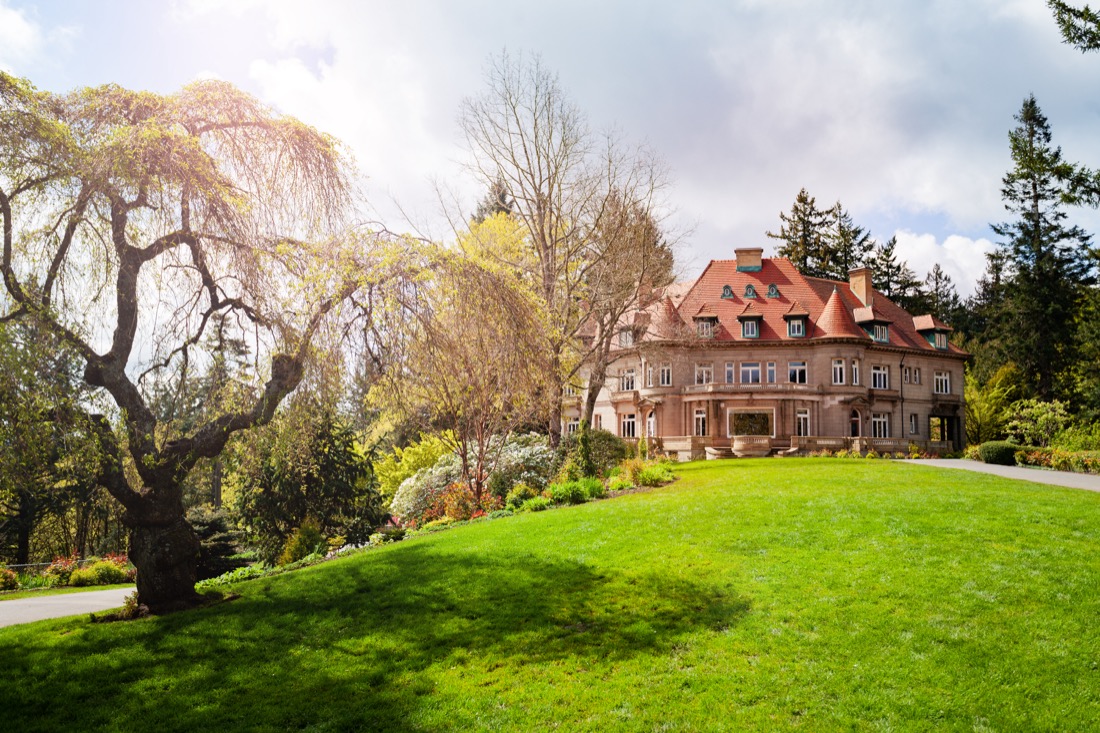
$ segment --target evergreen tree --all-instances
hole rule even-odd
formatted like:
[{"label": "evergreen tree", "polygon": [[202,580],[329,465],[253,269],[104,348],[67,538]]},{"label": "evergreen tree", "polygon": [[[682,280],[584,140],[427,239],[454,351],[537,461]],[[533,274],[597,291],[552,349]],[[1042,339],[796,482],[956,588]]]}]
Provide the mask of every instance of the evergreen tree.
[{"label": "evergreen tree", "polygon": [[825,247],[821,269],[827,273],[825,277],[838,280],[847,280],[851,269],[871,264],[874,242],[868,230],[855,224],[850,214],[845,210],[839,200],[829,212],[832,219],[832,227],[825,237]]},{"label": "evergreen tree", "polygon": [[870,263],[874,287],[889,299],[913,313],[922,300],[921,284],[906,261],[898,261],[896,250],[897,241],[895,235],[884,243],[876,245],[870,258]]},{"label": "evergreen tree", "polygon": [[1012,220],[991,226],[1004,239],[999,245],[1012,274],[998,331],[1007,355],[1017,363],[1029,385],[1042,400],[1055,398],[1056,377],[1075,360],[1074,317],[1086,286],[1093,283],[1094,254],[1089,237],[1079,226],[1066,226],[1063,196],[1077,169],[1062,159],[1061,149],[1051,146],[1051,130],[1033,95],[1027,98],[1015,118],[1019,124],[1009,135],[1013,166],[1003,179],[1002,196],[1007,210],[1016,216]]},{"label": "evergreen tree", "polygon": [[1100,13],[1092,10],[1087,4],[1079,8],[1059,0],[1048,0],[1048,6],[1054,11],[1055,19],[1063,36],[1063,40],[1083,52],[1100,50]]},{"label": "evergreen tree", "polygon": [[491,185],[485,197],[479,203],[472,217],[473,222],[480,224],[495,214],[502,213],[509,215],[512,213],[514,202],[503,179],[497,178]]},{"label": "evergreen tree", "polygon": [[958,313],[963,307],[952,279],[944,272],[939,263],[935,263],[925,280],[925,293],[927,304],[927,311],[948,323],[954,323]]},{"label": "evergreen tree", "polygon": [[817,208],[815,198],[809,195],[804,187],[797,195],[790,214],[779,213],[782,224],[778,233],[766,232],[766,236],[783,241],[778,250],[778,256],[788,258],[799,271],[808,276],[821,277],[830,277],[831,273],[824,264],[827,260],[827,239],[831,221],[831,210],[821,210]]}]

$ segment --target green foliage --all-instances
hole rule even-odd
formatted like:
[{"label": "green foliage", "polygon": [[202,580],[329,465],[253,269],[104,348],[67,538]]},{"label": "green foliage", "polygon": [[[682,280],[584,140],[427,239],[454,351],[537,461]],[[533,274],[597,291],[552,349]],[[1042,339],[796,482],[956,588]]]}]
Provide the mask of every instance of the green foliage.
[{"label": "green foliage", "polygon": [[582,504],[588,499],[585,489],[579,481],[567,481],[569,482],[555,483],[546,488],[550,498],[554,504]]},{"label": "green foliage", "polygon": [[574,460],[582,476],[595,476],[598,472],[596,462],[593,456],[593,448],[592,429],[585,420],[581,425],[576,438],[576,448],[568,460]]},{"label": "green foliage", "polygon": [[1064,430],[1070,420],[1064,403],[1057,401],[1046,402],[1035,399],[1015,401],[1009,409],[1009,419],[1006,430],[1019,444],[1045,447],[1049,446],[1056,436]]},{"label": "green foliage", "polygon": [[1019,447],[1017,444],[1006,441],[989,441],[979,446],[979,455],[982,461],[988,464],[1009,466],[1016,465],[1015,454]]},{"label": "green foliage", "polygon": [[442,496],[447,487],[462,480],[462,472],[458,457],[451,452],[440,458],[432,467],[423,469],[403,481],[390,504],[391,513],[403,524],[415,527],[443,516]]},{"label": "green foliage", "polygon": [[975,445],[1003,437],[1008,408],[1021,392],[1020,378],[1019,373],[1014,364],[1010,363],[1001,366],[983,385],[980,381],[977,370],[972,365],[968,365],[965,372],[964,396],[965,400],[965,425],[967,444]]},{"label": "green foliage", "polygon": [[522,435],[511,435],[498,449],[499,439],[494,439],[490,446],[490,453],[496,453],[496,458],[490,474],[488,484],[490,492],[503,500],[517,483],[525,483],[541,491],[546,487],[554,473],[556,462],[555,452],[550,447],[546,436],[535,433]]},{"label": "green foliage", "polygon": [[[632,451],[630,445],[619,437],[605,430],[599,429],[593,429],[588,432],[591,443],[591,458],[594,471],[592,475],[606,475],[609,471],[631,455]],[[575,456],[578,446],[580,431],[576,433],[563,436],[558,448],[563,461],[568,457]],[[584,470],[578,459],[574,458],[579,478],[585,475]]]},{"label": "green foliage", "polygon": [[127,581],[127,572],[109,560],[101,560],[92,563],[87,566],[72,571],[69,584],[75,587],[121,584]]},{"label": "green foliage", "polygon": [[301,525],[292,532],[277,560],[277,565],[285,565],[296,562],[323,549],[325,542],[319,523],[311,518],[306,518]]},{"label": "green foliage", "polygon": [[397,447],[374,463],[374,471],[378,481],[378,490],[387,505],[393,498],[402,482],[414,475],[420,470],[434,466],[441,457],[451,452],[451,440],[444,435],[422,433],[418,441],[412,443],[405,448]]},{"label": "green foliage", "polygon": [[506,505],[516,510],[528,500],[539,495],[539,491],[524,483],[517,483],[508,494],[506,498]]},{"label": "green foliage", "polygon": [[605,487],[602,481],[598,478],[589,476],[581,479],[577,482],[584,492],[587,499],[601,499],[605,497],[606,493]]},{"label": "green foliage", "polygon": [[18,590],[19,586],[19,579],[17,573],[0,564],[0,591]]},{"label": "green foliage", "polygon": [[653,487],[665,484],[676,479],[667,463],[652,463],[644,466],[637,474],[635,483],[639,486]]},{"label": "green foliage", "polygon": [[240,532],[229,526],[228,517],[225,511],[206,506],[189,509],[186,517],[200,539],[200,553],[196,569],[198,581],[220,576],[246,564],[244,560],[238,557],[241,541]]},{"label": "green foliage", "polygon": [[543,511],[549,508],[553,504],[549,498],[542,496],[538,496],[527,500],[520,506],[520,511],[525,512],[536,512]]},{"label": "green foliage", "polygon": [[628,479],[623,477],[613,477],[607,487],[607,491],[614,492],[622,491],[634,488],[634,484]]},{"label": "green foliage", "polygon": [[1052,442],[1052,446],[1065,451],[1100,451],[1100,423],[1084,423],[1069,426],[1056,435]]}]

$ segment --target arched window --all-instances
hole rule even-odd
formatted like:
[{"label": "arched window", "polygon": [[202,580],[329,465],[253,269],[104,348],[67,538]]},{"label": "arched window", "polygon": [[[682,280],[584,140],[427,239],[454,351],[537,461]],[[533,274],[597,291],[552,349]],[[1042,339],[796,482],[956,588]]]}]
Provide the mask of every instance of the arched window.
[{"label": "arched window", "polygon": [[850,414],[850,437],[857,438],[861,436],[861,417],[859,411],[855,409],[853,409]]},{"label": "arched window", "polygon": [[723,286],[721,298],[725,299],[732,299],[734,296],[733,291],[731,286],[727,284]]},{"label": "arched window", "polygon": [[754,286],[750,283],[745,286],[745,290],[744,295],[745,298],[756,298],[757,294]]},{"label": "arched window", "polygon": [[773,283],[768,285],[767,298],[779,298],[780,294],[777,286]]}]

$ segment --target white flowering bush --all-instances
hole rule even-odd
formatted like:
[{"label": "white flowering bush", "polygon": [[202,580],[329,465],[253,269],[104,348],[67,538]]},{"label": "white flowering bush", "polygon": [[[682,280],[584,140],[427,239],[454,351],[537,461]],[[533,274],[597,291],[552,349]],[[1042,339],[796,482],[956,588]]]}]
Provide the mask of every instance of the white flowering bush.
[{"label": "white flowering bush", "polygon": [[451,452],[443,456],[431,467],[423,469],[401,482],[391,502],[390,509],[392,514],[404,524],[417,525],[439,518],[432,513],[441,507],[441,497],[448,486],[461,480],[462,476],[461,464],[457,456]]},{"label": "white flowering bush", "polygon": [[506,497],[513,487],[522,483],[540,492],[548,485],[557,468],[557,457],[550,447],[546,436],[531,433],[510,437],[502,447],[494,469],[489,478],[488,486],[491,492],[502,499]]}]

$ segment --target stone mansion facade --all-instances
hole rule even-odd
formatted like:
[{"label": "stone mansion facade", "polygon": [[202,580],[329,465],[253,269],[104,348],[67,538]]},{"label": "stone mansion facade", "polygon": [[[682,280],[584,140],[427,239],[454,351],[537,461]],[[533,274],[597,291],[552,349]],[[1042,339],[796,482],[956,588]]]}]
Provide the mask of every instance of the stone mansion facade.
[{"label": "stone mansion facade", "polygon": [[[912,445],[937,453],[963,448],[963,366],[968,355],[947,340],[951,329],[932,315],[911,315],[872,288],[870,268],[852,269],[848,283],[804,276],[786,259],[762,257],[763,249],[739,249],[734,260],[713,260],[695,282],[672,285],[620,323],[606,383],[600,388],[592,423],[628,439],[648,439],[653,447],[682,459],[726,455],[761,455],[829,449],[908,451]],[[580,396],[566,395],[564,420],[567,432],[577,429],[582,408]]]}]

